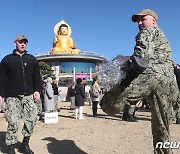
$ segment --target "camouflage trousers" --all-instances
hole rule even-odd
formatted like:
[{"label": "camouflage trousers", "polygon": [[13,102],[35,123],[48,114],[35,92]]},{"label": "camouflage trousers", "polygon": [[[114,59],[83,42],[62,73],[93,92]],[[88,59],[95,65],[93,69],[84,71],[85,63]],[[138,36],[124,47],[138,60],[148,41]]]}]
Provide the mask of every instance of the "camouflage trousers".
[{"label": "camouflage trousers", "polygon": [[20,119],[22,119],[24,123],[23,130],[22,128],[22,133],[24,137],[31,136],[33,132],[33,129],[37,120],[37,108],[34,102],[33,95],[28,95],[30,96],[23,96],[13,97],[9,97],[5,98],[4,107],[6,122],[7,120],[8,124],[6,136],[6,144],[9,145],[17,143],[18,139],[18,126]]},{"label": "camouflage trousers", "polygon": [[143,99],[143,98],[147,97],[150,99],[151,115],[151,123],[153,139],[154,153],[161,154],[173,154],[172,149],[166,149],[156,148],[156,144],[159,142],[170,142],[170,137],[169,126],[170,122],[173,117],[173,105],[177,103],[177,100],[179,93],[178,87],[174,77],[169,77],[158,74],[140,74],[137,78],[132,81],[130,85],[123,90],[119,86],[115,85],[111,90],[106,93],[105,94],[100,103],[101,105],[102,110],[109,114],[114,114],[118,113],[122,111],[125,105],[135,105],[138,101]]},{"label": "camouflage trousers", "polygon": [[38,115],[42,114],[43,109],[42,108],[42,100],[40,98],[39,100],[35,102],[35,104],[37,108]]},{"label": "camouflage trousers", "polygon": [[126,104],[125,106],[127,109],[127,114],[130,115],[134,115],[136,107],[136,105],[132,104],[134,105],[130,104]]},{"label": "camouflage trousers", "polygon": [[178,98],[177,105],[176,103],[173,107],[174,111],[174,115],[175,119],[180,119],[180,94]]}]

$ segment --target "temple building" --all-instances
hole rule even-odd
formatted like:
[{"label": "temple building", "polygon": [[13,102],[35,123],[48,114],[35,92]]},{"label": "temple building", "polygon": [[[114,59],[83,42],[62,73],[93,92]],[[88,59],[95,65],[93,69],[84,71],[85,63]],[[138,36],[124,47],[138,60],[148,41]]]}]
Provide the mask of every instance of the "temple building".
[{"label": "temple building", "polygon": [[70,26],[64,21],[63,20],[61,21],[55,25],[54,30],[54,37],[52,49],[47,54],[43,54],[35,55],[38,61],[41,61],[46,63],[50,65],[53,70],[54,70],[55,76],[61,86],[67,86],[71,83],[76,81],[77,78],[82,78],[88,81],[92,80],[92,78],[96,76],[96,72],[98,69],[98,64],[108,60],[103,55],[92,52],[82,51],[79,49],[77,49],[72,38],[70,36],[72,31]]}]

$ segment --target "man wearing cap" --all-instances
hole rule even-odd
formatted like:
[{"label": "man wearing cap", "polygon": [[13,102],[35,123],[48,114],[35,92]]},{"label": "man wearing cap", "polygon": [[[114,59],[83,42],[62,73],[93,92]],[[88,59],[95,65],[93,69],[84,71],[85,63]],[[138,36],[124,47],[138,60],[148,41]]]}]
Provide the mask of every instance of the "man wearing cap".
[{"label": "man wearing cap", "polygon": [[[140,100],[144,98],[148,97],[150,101],[151,111],[151,123],[153,139],[154,153],[159,154],[169,154],[173,153],[171,148],[161,148],[157,146],[158,141],[159,142],[167,143],[171,142],[169,130],[170,119],[172,118],[173,110],[173,105],[178,101],[179,92],[174,73],[172,62],[172,57],[171,48],[169,43],[166,37],[162,31],[158,26],[157,22],[158,18],[157,14],[153,11],[149,9],[145,9],[139,13],[132,16],[132,21],[138,23],[139,31],[136,37],[136,44],[134,48],[134,52],[132,56],[138,57],[144,60],[148,65],[145,71],[142,72],[133,79],[132,80],[129,85],[122,89],[120,86],[114,86],[110,91],[106,93],[101,101],[101,107],[106,113],[113,114],[119,113],[121,108],[123,104],[128,105],[136,104]],[[133,71],[134,68],[130,69]]]},{"label": "man wearing cap", "polygon": [[[37,119],[37,108],[34,102],[40,99],[40,95],[39,93],[41,89],[41,80],[38,62],[35,57],[27,53],[26,48],[27,42],[28,44],[28,40],[24,35],[20,35],[15,38],[14,43],[16,47],[13,51],[13,53],[8,55],[3,58],[1,62],[0,73],[0,107],[3,103],[3,108],[5,112],[5,116],[8,123],[6,136],[5,140],[7,145],[8,145],[9,149],[8,153],[13,154],[15,153],[15,148],[14,144],[16,144],[18,140],[18,124],[20,119],[23,119],[24,125],[22,132],[24,138],[19,150],[19,152],[30,154],[34,154],[33,153],[29,146],[29,141],[31,134],[32,136],[34,126]],[[2,102],[2,98],[4,98],[4,103]]]}]

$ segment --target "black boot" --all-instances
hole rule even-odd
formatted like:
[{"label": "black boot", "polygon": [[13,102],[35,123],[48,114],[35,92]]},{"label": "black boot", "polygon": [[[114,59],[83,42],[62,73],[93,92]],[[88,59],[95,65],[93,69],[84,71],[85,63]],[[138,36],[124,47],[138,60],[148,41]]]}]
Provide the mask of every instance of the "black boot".
[{"label": "black boot", "polygon": [[95,117],[97,116],[97,108],[98,102],[97,101],[93,101],[92,104],[92,109],[94,118]]},{"label": "black boot", "polygon": [[23,142],[21,144],[19,151],[20,153],[29,154],[34,154],[34,152],[30,149],[29,145],[29,141],[30,137],[24,137]]},{"label": "black boot", "polygon": [[124,108],[122,120],[124,121],[128,121],[128,107],[125,106]]},{"label": "black boot", "polygon": [[180,118],[178,118],[177,117],[176,124],[180,124]]},{"label": "black boot", "polygon": [[15,154],[15,149],[13,144],[11,145],[9,145],[9,149],[8,154]]},{"label": "black boot", "polygon": [[133,116],[133,117],[137,122],[138,120],[139,119],[135,116],[135,112],[138,110],[136,106],[135,109],[132,116]]},{"label": "black boot", "polygon": [[43,121],[44,119],[44,117],[41,113],[39,116],[39,121]]},{"label": "black boot", "polygon": [[97,117],[97,109],[93,109],[93,116],[96,117]]},{"label": "black boot", "polygon": [[133,115],[129,115],[128,120],[126,121],[133,122],[138,122],[138,121]]}]

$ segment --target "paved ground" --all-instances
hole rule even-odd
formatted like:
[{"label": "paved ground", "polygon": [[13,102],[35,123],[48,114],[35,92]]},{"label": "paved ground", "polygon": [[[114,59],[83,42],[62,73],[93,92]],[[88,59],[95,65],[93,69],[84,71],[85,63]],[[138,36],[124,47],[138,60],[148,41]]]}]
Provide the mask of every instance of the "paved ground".
[{"label": "paved ground", "polygon": [[[92,117],[91,107],[86,102],[86,106],[84,107],[85,119],[83,120],[78,120],[74,119],[74,112],[71,110],[69,110],[70,102],[61,102],[58,106],[62,109],[59,113],[59,122],[55,124],[46,124],[42,121],[38,121],[36,127],[35,127],[33,136],[31,138],[30,145],[33,150],[36,154],[49,154],[47,153],[56,154],[116,154],[152,154],[153,152],[152,143],[151,126],[150,119],[151,121],[150,112],[137,112],[136,114],[139,119],[140,120],[136,123],[121,121],[122,115],[120,114],[114,117],[104,114],[101,109],[98,109],[99,117],[97,118]],[[7,153],[7,147],[4,141],[7,124],[1,112],[0,117],[0,153]],[[172,139],[173,141],[180,142],[180,125],[172,124],[170,127]],[[22,139],[21,130],[22,126],[22,123],[20,123],[20,129],[18,137],[19,141],[16,147],[17,149]],[[180,154],[180,149],[175,151],[175,154]]]}]

